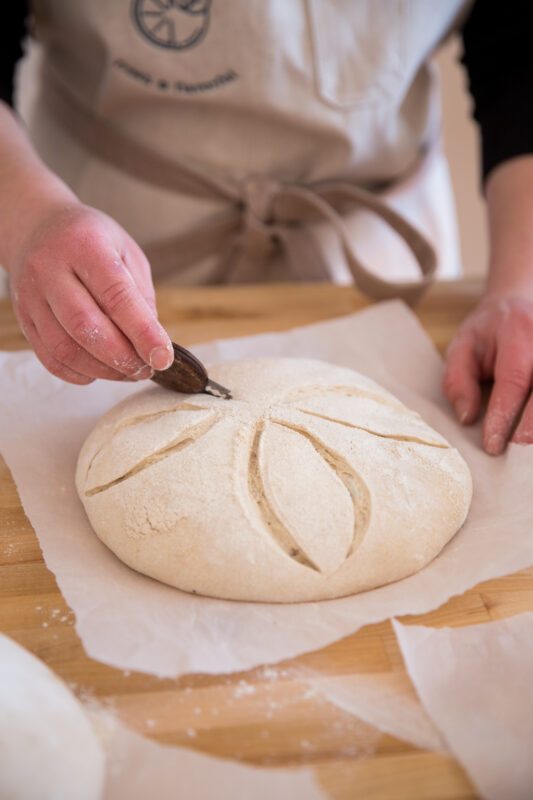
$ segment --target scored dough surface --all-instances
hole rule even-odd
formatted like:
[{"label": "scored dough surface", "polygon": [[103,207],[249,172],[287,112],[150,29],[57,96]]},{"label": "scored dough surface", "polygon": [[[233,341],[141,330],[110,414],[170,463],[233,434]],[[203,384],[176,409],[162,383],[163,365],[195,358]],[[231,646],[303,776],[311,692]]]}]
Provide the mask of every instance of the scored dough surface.
[{"label": "scored dough surface", "polygon": [[186,591],[222,598],[271,602],[296,602],[334,598],[366,590],[409,576],[431,561],[464,523],[473,493],[470,471],[459,453],[444,438],[381,386],[353,370],[314,360],[261,358],[227,362],[209,369],[210,377],[233,390],[233,401],[203,395],[180,395],[157,386],[141,392],[117,405],[100,420],[81,448],[76,475],[77,489],[96,534],[123,561],[136,570]]}]

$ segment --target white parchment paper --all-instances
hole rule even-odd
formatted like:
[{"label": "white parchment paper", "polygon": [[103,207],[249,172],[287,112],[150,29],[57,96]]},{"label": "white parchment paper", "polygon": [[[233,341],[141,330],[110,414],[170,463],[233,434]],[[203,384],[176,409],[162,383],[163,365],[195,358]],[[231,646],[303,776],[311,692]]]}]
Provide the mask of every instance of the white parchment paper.
[{"label": "white parchment paper", "polygon": [[424,613],[480,581],[518,570],[533,563],[533,505],[530,500],[533,477],[532,449],[511,445],[504,456],[494,459],[481,452],[479,428],[463,429],[457,425],[440,392],[442,362],[414,315],[399,301],[391,301],[343,318],[278,333],[221,341],[192,348],[207,363],[252,355],[314,357],[354,368],[382,383],[460,449],[472,470],[475,490],[467,524],[432,563],[421,572],[402,581],[362,594],[333,601],[292,605],[273,605],[223,601],[189,595],[136,573],[121,563],[94,535],[75,491],[73,479],[77,456],[83,440],[102,414],[137,387],[100,381],[87,387],[68,386],[47,373],[31,352],[1,354],[0,449],[13,474],[25,510],[37,534],[46,560],[76,618],[76,629],[89,655],[111,665],[169,676],[190,672],[220,672],[246,669],[316,649],[352,633],[365,624],[408,613]]},{"label": "white parchment paper", "polygon": [[92,699],[79,706],[65,684],[56,679],[40,660],[0,633],[0,800],[71,800],[98,796],[98,800],[272,800],[288,798],[307,800],[326,800],[326,796],[319,788],[311,768],[264,768],[219,758],[181,747],[165,746],[143,737],[124,726],[113,712]]},{"label": "white parchment paper", "polygon": [[464,766],[483,797],[489,800],[530,800],[533,796],[533,613],[524,613],[509,619],[457,629],[434,629],[421,626],[405,626],[395,621],[394,626],[409,674],[426,709],[443,735],[451,751]]},{"label": "white parchment paper", "polygon": [[420,701],[408,676],[401,672],[371,674],[339,675],[328,677],[317,675],[308,677],[307,681],[320,696],[340,709],[355,716],[382,732],[408,742],[421,749],[440,752],[448,749],[438,729]]},{"label": "white parchment paper", "polygon": [[106,756],[107,778],[103,800],[145,800],[150,797],[159,800],[252,800],[275,800],[279,798],[301,798],[307,800],[326,800],[327,796],[318,786],[311,768],[285,769],[260,768],[234,762],[177,747],[165,746],[136,734],[116,721],[107,721],[105,733],[101,730],[101,738]]}]

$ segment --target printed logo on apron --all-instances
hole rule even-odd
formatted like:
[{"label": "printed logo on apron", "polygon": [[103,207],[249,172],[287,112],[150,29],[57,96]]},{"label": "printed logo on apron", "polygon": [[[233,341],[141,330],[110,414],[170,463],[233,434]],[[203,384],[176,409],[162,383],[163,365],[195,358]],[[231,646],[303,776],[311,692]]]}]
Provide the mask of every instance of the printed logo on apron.
[{"label": "printed logo on apron", "polygon": [[[137,34],[141,35],[145,42],[167,51],[168,56],[172,61],[176,56],[179,62],[181,53],[189,52],[204,40],[210,26],[212,0],[131,0],[131,22]],[[130,55],[136,55],[134,50],[127,58],[119,57],[113,59],[112,66],[148,88],[169,94],[197,94],[211,91],[233,82],[239,77],[236,71],[230,68],[197,80],[170,78],[160,67],[153,71],[148,65],[153,59],[144,60],[144,65],[134,62]]]},{"label": "printed logo on apron", "polygon": [[133,0],[132,9],[133,17],[139,30],[151,43],[160,47],[176,50],[182,50],[190,48],[196,45],[204,38],[209,26],[209,16],[211,0]]}]

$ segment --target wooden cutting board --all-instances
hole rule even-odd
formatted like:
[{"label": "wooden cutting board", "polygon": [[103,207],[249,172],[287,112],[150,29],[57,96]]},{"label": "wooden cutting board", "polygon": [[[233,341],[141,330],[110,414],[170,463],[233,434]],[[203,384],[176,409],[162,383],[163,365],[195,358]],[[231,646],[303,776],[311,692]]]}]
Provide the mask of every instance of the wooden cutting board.
[{"label": "wooden cutting board", "polygon": [[[476,798],[475,790],[464,771],[450,755],[425,752],[388,735],[379,736],[377,731],[351,715],[305,691],[300,675],[310,668],[322,676],[371,675],[407,688],[409,683],[390,622],[369,626],[323,649],[280,664],[276,668],[229,675],[188,675],[176,680],[160,680],[144,674],[117,670],[88,658],[73,627],[74,619],[43,560],[36,536],[21,507],[17,492],[5,463],[0,458],[0,630],[39,656],[80,695],[89,695],[112,707],[129,726],[155,740],[250,763],[275,766],[312,765],[320,782],[334,800],[435,800]],[[353,289],[326,285],[286,285],[160,289],[157,296],[161,320],[174,340],[185,345],[212,339],[278,330],[350,313],[369,303]],[[403,622],[438,627],[472,625],[533,610],[533,568],[478,585],[429,614],[402,618]],[[481,285],[473,280],[434,286],[416,313],[441,353],[446,348],[456,328],[480,295]],[[7,300],[0,303],[0,349],[23,349],[25,345]]]}]

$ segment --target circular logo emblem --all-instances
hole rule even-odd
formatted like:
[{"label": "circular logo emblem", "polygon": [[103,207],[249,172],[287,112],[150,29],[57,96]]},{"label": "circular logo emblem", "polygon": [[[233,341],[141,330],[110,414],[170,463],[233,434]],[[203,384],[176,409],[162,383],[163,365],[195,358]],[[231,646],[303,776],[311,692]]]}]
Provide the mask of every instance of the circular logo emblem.
[{"label": "circular logo emblem", "polygon": [[206,33],[209,25],[209,13],[211,0],[133,0],[133,16],[140,31],[152,44],[162,47],[175,50],[182,50],[195,46],[202,40]]}]

